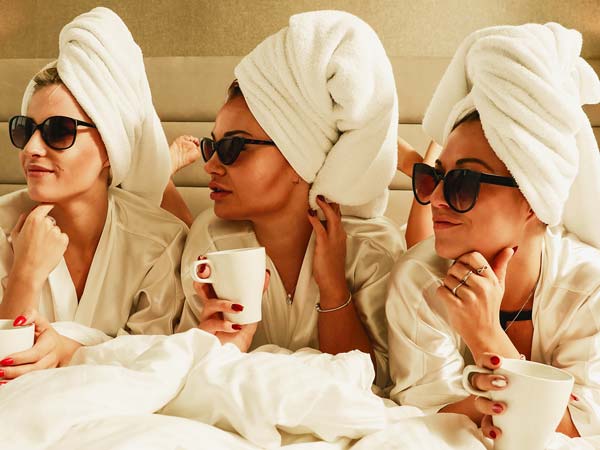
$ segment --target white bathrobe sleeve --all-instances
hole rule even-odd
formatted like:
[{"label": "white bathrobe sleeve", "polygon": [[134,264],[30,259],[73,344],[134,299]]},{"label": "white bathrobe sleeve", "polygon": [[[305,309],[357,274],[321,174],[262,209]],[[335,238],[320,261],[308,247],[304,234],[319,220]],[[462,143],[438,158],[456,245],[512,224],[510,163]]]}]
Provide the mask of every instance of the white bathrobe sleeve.
[{"label": "white bathrobe sleeve", "polygon": [[[389,282],[389,275],[398,255],[403,249],[398,240],[393,239],[396,235],[390,233],[386,239],[381,242],[375,239],[363,239],[361,244],[353,248],[347,256],[347,263],[352,262],[353,266],[347,273],[352,273],[354,277],[349,284],[353,290],[353,301],[361,321],[372,344],[376,365],[376,377],[375,384],[383,388],[389,384],[389,375],[387,325],[385,315],[385,299]],[[383,249],[382,244],[387,246]]]},{"label": "white bathrobe sleeve", "polygon": [[8,273],[12,264],[12,250],[8,241],[6,235],[4,231],[0,229],[0,304],[2,300],[8,279]]},{"label": "white bathrobe sleeve", "polygon": [[572,419],[581,436],[587,436],[600,434],[600,287],[578,308],[573,316],[565,318],[571,322],[566,328],[552,354],[551,365],[566,370],[575,377],[574,393],[579,400],[569,402],[569,410]]},{"label": "white bathrobe sleeve", "polygon": [[[432,298],[438,286],[438,279],[431,272],[429,267],[410,257],[403,257],[398,262],[391,274],[391,281],[386,306],[388,325],[389,359],[391,381],[393,386],[389,397],[399,404],[419,407],[427,413],[434,413],[446,405],[466,398],[469,394],[462,388],[461,379],[464,362],[460,350],[463,346],[459,337],[439,313],[437,304],[431,305],[425,298]],[[426,245],[430,241],[425,241],[418,246]],[[415,246],[409,254],[414,254]]]},{"label": "white bathrobe sleeve", "polygon": [[141,334],[147,335],[156,334],[165,334],[169,335],[174,333],[176,325],[180,318],[185,297],[181,283],[180,270],[180,262],[182,249],[184,245],[186,234],[182,232],[177,238],[173,240],[156,261],[144,279],[133,303],[134,308],[125,329],[118,333]]}]

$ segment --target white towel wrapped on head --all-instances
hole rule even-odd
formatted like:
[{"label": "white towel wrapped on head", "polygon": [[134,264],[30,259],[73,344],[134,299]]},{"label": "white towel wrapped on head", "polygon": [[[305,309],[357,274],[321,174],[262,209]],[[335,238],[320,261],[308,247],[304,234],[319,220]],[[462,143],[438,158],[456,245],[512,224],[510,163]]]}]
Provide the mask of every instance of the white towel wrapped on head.
[{"label": "white towel wrapped on head", "polygon": [[398,115],[396,91],[391,64],[376,34],[365,22],[350,14],[338,11],[316,11],[291,16],[288,26],[265,40],[240,62],[234,71],[251,112],[291,165],[304,180],[313,184],[308,198],[312,208],[317,210],[316,195],[324,195],[327,199],[341,204],[343,212],[361,217],[372,217],[383,214],[387,205],[388,188],[396,169],[396,146]]},{"label": "white towel wrapped on head", "polygon": [[[112,186],[120,185],[124,189],[150,200],[158,205],[170,176],[171,164],[166,137],[154,107],[144,65],[142,53],[125,24],[112,10],[102,7],[98,7],[77,17],[62,29],[59,39],[59,55],[57,60],[48,66],[56,66],[62,81],[96,126],[106,147],[112,170]],[[26,114],[29,102],[34,91],[33,80],[25,92],[22,105],[22,114]]]},{"label": "white towel wrapped on head", "polygon": [[561,223],[585,242],[600,248],[600,209],[595,204],[600,196],[600,156],[590,123],[580,105],[600,102],[600,82],[593,70],[580,56],[582,40],[579,32],[567,29],[556,23],[536,24],[493,27],[477,31],[468,36],[459,47],[436,90],[423,121],[424,130],[437,142],[445,142],[453,127],[461,118],[475,109],[479,112],[485,136],[496,154],[503,162],[517,182],[523,194],[540,220],[551,226]]}]

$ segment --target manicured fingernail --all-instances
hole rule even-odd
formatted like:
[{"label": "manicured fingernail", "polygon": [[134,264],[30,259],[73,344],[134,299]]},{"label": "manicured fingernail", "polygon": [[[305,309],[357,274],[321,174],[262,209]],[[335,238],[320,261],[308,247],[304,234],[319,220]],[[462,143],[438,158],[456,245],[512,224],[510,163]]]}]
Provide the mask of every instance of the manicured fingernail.
[{"label": "manicured fingernail", "polygon": [[491,382],[492,385],[496,387],[502,388],[507,386],[507,381],[504,379],[493,379]]},{"label": "manicured fingernail", "polygon": [[308,214],[313,217],[316,216],[317,213],[316,210],[314,210],[310,208],[308,210]]},{"label": "manicured fingernail", "polygon": [[238,330],[238,331],[242,329],[242,326],[239,324],[233,324],[232,327],[232,329],[237,330]]},{"label": "manicured fingernail", "polygon": [[0,378],[4,378],[5,373],[4,370],[0,370]]},{"label": "manicured fingernail", "polygon": [[232,304],[231,308],[235,311],[243,311],[244,308],[243,305],[239,304]]},{"label": "manicured fingernail", "polygon": [[26,317],[22,316],[19,316],[14,320],[13,325],[15,327],[23,325],[27,321]]},{"label": "manicured fingernail", "polygon": [[495,403],[492,407],[492,411],[497,414],[501,413],[503,411],[503,407],[501,404]]},{"label": "manicured fingernail", "polygon": [[489,435],[490,438],[495,439],[496,439],[497,435],[497,434],[494,430],[490,430]]},{"label": "manicured fingernail", "polygon": [[490,360],[493,365],[499,365],[500,363],[500,358],[497,356],[492,356]]},{"label": "manicured fingernail", "polygon": [[14,360],[11,358],[6,358],[2,360],[1,359],[0,364],[2,366],[10,366],[14,364]]},{"label": "manicured fingernail", "polygon": [[325,201],[325,199],[323,195],[318,195],[317,198],[322,201]]}]

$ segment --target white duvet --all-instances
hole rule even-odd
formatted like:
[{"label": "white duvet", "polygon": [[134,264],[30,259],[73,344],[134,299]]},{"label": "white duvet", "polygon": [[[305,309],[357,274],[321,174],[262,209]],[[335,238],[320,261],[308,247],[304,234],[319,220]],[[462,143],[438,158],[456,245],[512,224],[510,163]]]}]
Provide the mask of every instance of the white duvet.
[{"label": "white duvet", "polygon": [[[292,354],[277,347],[263,347],[250,354],[241,353],[232,345],[223,346],[212,336],[196,329],[172,336],[122,336],[104,344],[78,350],[70,367],[35,372],[10,382],[0,389],[0,449],[107,450],[154,449],[158,450],[203,449],[254,449],[258,448],[321,449],[371,448],[484,450],[480,432],[465,417],[449,414],[425,417],[416,408],[390,406],[370,391],[374,373],[368,356],[357,351],[334,356],[306,349]],[[556,449],[572,448],[573,440],[565,440]]]}]

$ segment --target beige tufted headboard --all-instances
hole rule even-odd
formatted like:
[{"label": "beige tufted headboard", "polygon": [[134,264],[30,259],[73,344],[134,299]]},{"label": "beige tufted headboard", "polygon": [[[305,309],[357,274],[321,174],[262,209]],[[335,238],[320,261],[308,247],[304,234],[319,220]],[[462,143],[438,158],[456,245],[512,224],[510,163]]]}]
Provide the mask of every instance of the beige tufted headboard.
[{"label": "beige tufted headboard", "polygon": [[[226,90],[233,77],[233,69],[240,58],[225,56],[201,57],[151,57],[145,59],[146,66],[156,108],[161,119],[169,142],[181,134],[191,134],[202,137],[210,134],[217,111],[224,99]],[[436,85],[449,61],[447,58],[404,58],[392,58],[398,91],[400,116],[399,134],[421,152],[426,147],[428,140],[421,128],[420,124],[426,107]],[[22,94],[30,78],[50,60],[44,59],[0,59],[0,195],[23,187],[24,180],[18,161],[18,152],[11,144],[8,134],[7,121],[11,116],[19,113]],[[176,174],[175,181],[194,215],[211,205],[208,195],[207,178],[201,161]],[[398,172],[391,185],[391,198],[386,214],[400,224],[405,223],[412,199],[409,178]],[[586,108],[597,137],[600,138],[600,105]],[[591,65],[600,73],[600,60],[590,60]]]}]

